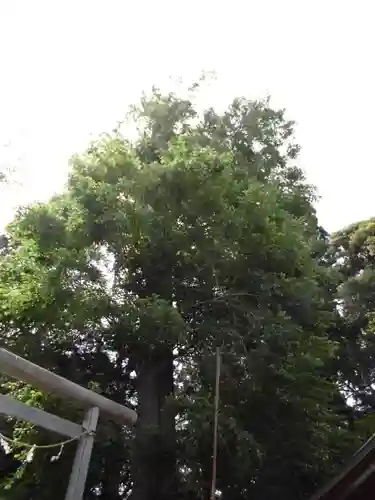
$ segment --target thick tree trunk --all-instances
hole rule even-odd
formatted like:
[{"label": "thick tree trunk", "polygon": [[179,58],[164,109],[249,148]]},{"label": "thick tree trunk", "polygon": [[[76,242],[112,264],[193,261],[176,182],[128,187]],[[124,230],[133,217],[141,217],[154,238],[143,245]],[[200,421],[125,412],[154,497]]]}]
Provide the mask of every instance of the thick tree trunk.
[{"label": "thick tree trunk", "polygon": [[133,464],[134,487],[132,496],[132,500],[169,500],[177,497],[176,484],[175,432],[174,413],[169,403],[173,394],[173,357],[172,352],[169,348],[159,347],[143,357],[138,364],[137,374],[138,410],[139,419],[137,423]]},{"label": "thick tree trunk", "polygon": [[121,474],[122,464],[119,458],[118,450],[112,448],[112,456],[106,458],[104,472],[103,470],[102,491],[101,497],[105,500],[117,500],[121,499],[120,494]]}]

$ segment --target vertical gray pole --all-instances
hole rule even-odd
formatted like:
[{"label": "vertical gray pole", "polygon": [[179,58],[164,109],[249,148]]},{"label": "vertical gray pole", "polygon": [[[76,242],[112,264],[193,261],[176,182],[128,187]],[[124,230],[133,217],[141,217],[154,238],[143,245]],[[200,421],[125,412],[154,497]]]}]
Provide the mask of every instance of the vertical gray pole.
[{"label": "vertical gray pole", "polygon": [[84,492],[87,475],[94,441],[94,437],[99,415],[99,410],[96,406],[87,411],[82,427],[90,433],[81,437],[79,441],[75,457],[65,500],[82,500]]},{"label": "vertical gray pole", "polygon": [[215,405],[214,416],[213,444],[212,475],[211,492],[210,496],[211,500],[215,500],[216,496],[217,465],[217,459],[218,437],[218,428],[219,406],[219,397],[220,381],[221,361],[221,357],[220,350],[218,347],[216,350],[216,369],[215,392],[215,400],[214,407]]}]

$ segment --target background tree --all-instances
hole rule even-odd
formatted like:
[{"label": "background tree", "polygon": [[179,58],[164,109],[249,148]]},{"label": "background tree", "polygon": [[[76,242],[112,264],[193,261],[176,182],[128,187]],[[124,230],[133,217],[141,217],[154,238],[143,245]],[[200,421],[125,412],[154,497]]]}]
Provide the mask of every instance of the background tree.
[{"label": "background tree", "polygon": [[341,282],[338,293],[341,314],[340,323],[336,331],[340,341],[340,374],[344,388],[355,404],[355,409],[358,414],[372,410],[375,405],[375,396],[373,387],[374,379],[374,359],[375,354],[374,331],[375,292],[374,284],[375,272],[375,218],[355,223],[335,234],[332,239],[331,252],[334,258],[336,267],[341,275]]}]

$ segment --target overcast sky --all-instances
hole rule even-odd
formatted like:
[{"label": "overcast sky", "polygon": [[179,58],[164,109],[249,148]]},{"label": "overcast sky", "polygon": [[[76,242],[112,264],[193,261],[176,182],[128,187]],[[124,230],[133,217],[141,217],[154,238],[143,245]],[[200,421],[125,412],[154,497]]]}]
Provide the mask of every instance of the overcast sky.
[{"label": "overcast sky", "polygon": [[189,82],[197,78],[203,69],[217,72],[217,81],[203,98],[210,104],[221,106],[237,95],[255,98],[271,94],[274,105],[285,107],[289,116],[297,121],[297,137],[302,147],[301,163],[322,197],[318,211],[321,223],[331,231],[359,219],[375,215],[373,196],[375,177],[373,146],[375,105],[375,73],[373,69],[375,4],[371,1],[319,0],[168,1],[126,0],[0,0],[0,165],[16,164],[24,187],[2,188],[0,195],[0,227],[11,218],[15,205],[35,199],[46,199],[62,186],[67,173],[67,162],[70,155],[84,148],[90,137],[111,129],[123,116],[128,104],[136,101],[143,89],[149,89],[153,83],[165,85],[169,77],[180,77]]}]

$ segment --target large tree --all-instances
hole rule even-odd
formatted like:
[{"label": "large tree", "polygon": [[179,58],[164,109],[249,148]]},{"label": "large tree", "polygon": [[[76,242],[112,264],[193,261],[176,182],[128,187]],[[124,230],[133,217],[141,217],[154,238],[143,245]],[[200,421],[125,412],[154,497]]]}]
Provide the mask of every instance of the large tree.
[{"label": "large tree", "polygon": [[[93,143],[86,153],[73,158],[71,173],[64,192],[48,201],[22,209],[7,230],[8,242],[0,264],[1,337],[7,347],[83,385],[92,386],[113,399],[137,408],[139,420],[135,433],[109,425],[102,426],[87,485],[86,498],[131,498],[135,500],[182,498],[207,498],[210,483],[213,406],[214,352],[220,346],[223,358],[218,469],[218,487],[227,499],[303,498],[334,469],[351,442],[345,421],[329,407],[339,392],[327,369],[336,347],[326,334],[334,318],[333,281],[323,257],[325,243],[313,209],[314,191],[295,164],[298,149],[293,140],[293,124],[285,119],[283,111],[272,110],[268,100],[257,102],[237,98],[221,116],[212,109],[199,116],[191,101],[155,91],[135,109],[138,138],[131,143],[118,131]],[[4,498],[48,498],[59,480],[62,499],[72,449],[62,456],[57,477],[47,454],[38,454]],[[41,405],[74,415],[51,398],[38,396]],[[29,437],[40,442],[48,437],[34,430]]]}]

